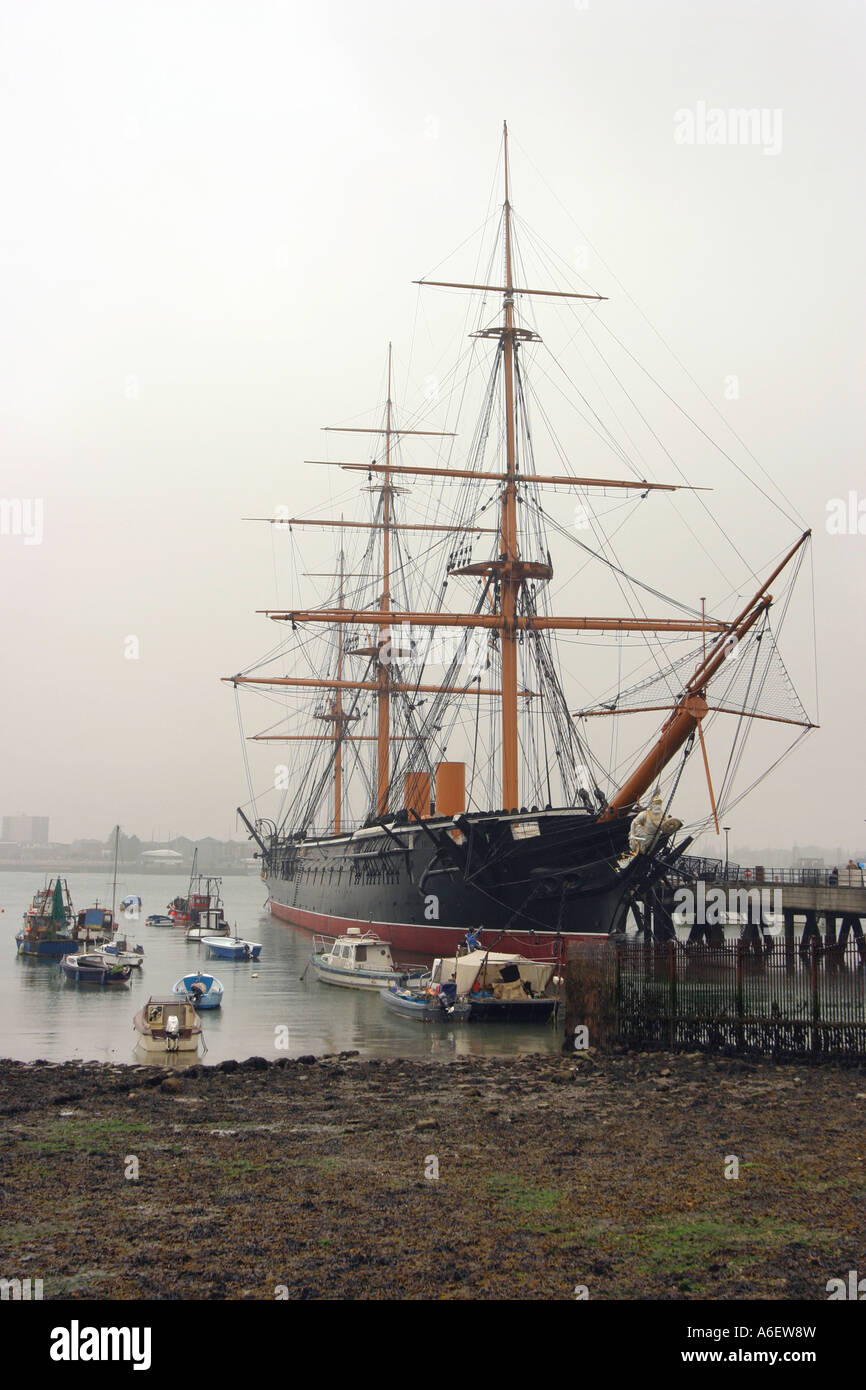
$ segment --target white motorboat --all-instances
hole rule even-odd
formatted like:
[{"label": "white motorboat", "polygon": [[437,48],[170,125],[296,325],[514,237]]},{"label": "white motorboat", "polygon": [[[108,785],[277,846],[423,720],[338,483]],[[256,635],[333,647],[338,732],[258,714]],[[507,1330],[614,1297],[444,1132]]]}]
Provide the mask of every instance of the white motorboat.
[{"label": "white motorboat", "polygon": [[331,941],[323,937],[314,937],[314,952],[309,959],[320,982],[351,988],[380,989],[388,987],[392,984],[403,985],[419,979],[428,972],[427,967],[402,967],[394,963],[390,944],[372,932],[362,932],[360,928],[349,928],[346,934]]}]

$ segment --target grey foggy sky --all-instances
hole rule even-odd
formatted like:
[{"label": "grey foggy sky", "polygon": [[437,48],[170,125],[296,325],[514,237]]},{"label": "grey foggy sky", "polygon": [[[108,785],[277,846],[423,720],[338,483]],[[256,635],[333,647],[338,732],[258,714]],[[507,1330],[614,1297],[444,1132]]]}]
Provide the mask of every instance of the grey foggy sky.
[{"label": "grey foggy sky", "polygon": [[[278,504],[324,512],[346,479],[301,463],[324,455],[320,425],[373,414],[381,399],[385,345],[394,340],[398,395],[416,406],[442,319],[459,326],[462,306],[444,296],[426,300],[419,335],[416,280],[446,259],[449,272],[473,268],[456,250],[486,213],[504,116],[513,135],[514,206],[568,262],[583,233],[814,530],[822,729],[735,815],[732,843],[864,843],[863,621],[865,536],[826,534],[827,499],[866,494],[862,461],[863,3],[688,0],[432,4],[32,3],[1,7],[0,437],[3,498],[44,500],[43,544],[0,535],[0,580],[4,602],[0,813],[50,814],[53,838],[106,834],[117,820],[131,833],[237,834],[233,808],[247,798],[232,693],[219,683],[277,640],[256,609],[274,605],[271,537],[239,518],[271,513]],[[674,113],[700,104],[782,111],[782,150],[676,144]],[[730,474],[718,481],[718,505],[758,568],[793,536]],[[612,275],[591,255],[583,276],[610,299],[611,324],[625,328],[627,303]],[[792,641],[798,689],[814,716],[809,630]],[[669,516],[640,559],[680,544]],[[646,335],[642,360],[661,372],[663,355]],[[141,640],[140,660],[123,659],[127,636]],[[724,400],[724,379],[738,376],[740,399]],[[723,437],[707,406],[700,421]],[[256,749],[259,770],[275,757]]]}]

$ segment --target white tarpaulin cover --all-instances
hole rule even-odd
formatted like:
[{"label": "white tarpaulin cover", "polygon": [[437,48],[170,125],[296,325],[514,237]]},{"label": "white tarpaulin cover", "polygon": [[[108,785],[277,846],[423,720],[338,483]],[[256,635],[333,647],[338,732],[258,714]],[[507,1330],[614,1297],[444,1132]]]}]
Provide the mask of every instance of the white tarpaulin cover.
[{"label": "white tarpaulin cover", "polygon": [[486,983],[488,987],[500,979],[500,966],[511,963],[517,966],[522,980],[528,981],[534,992],[542,993],[552,977],[554,966],[552,962],[539,962],[531,961],[519,955],[477,950],[456,958],[441,958],[434,963],[433,981],[441,984],[451,979],[452,974],[456,975],[457,995],[461,996],[469,993],[478,975],[482,971],[482,984]]}]

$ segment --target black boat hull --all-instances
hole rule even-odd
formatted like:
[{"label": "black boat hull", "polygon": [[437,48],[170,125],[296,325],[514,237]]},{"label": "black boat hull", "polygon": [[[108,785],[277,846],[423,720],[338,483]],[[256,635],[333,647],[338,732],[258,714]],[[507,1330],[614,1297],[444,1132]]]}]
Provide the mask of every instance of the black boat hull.
[{"label": "black boat hull", "polygon": [[625,928],[636,871],[644,875],[650,863],[643,855],[625,862],[628,846],[628,819],[602,821],[589,813],[571,810],[519,815],[489,814],[371,827],[350,836],[276,842],[262,855],[273,915],[313,933],[336,937],[353,927],[375,930],[401,952],[423,956],[452,955],[469,930],[479,930],[482,946],[548,960],[570,941],[604,936]]}]

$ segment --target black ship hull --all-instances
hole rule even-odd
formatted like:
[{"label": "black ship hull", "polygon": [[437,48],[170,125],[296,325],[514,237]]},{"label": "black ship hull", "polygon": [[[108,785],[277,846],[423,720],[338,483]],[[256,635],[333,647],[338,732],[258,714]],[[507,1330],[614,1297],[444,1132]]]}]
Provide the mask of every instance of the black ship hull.
[{"label": "black ship hull", "polygon": [[453,954],[468,930],[479,930],[482,946],[549,960],[571,941],[601,937],[624,930],[635,882],[652,874],[653,861],[641,854],[623,863],[628,851],[628,819],[601,821],[590,813],[571,809],[514,815],[483,814],[372,826],[348,836],[277,841],[263,849],[263,875],[268,883],[271,911],[275,916],[311,932],[335,937],[352,927],[371,928],[387,938],[398,951],[425,956]]}]

